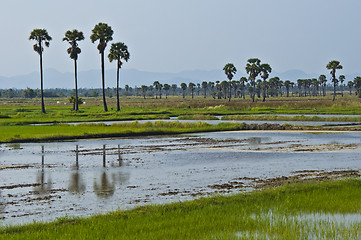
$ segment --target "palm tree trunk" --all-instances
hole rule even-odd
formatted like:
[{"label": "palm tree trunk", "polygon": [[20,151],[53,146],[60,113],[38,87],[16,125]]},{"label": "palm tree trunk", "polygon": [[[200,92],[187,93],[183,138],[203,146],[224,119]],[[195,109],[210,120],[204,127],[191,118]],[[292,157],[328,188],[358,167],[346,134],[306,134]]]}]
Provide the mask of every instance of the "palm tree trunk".
[{"label": "palm tree trunk", "polygon": [[118,63],[117,70],[117,111],[120,111],[119,95],[119,65]]},{"label": "palm tree trunk", "polygon": [[74,58],[74,64],[75,80],[75,106],[74,110],[77,111],[78,111],[78,93],[77,78],[77,62]]},{"label": "palm tree trunk", "polygon": [[[40,70],[41,86],[41,109],[42,113],[46,113],[45,109],[43,91],[43,73],[42,58],[42,52],[40,52]],[[41,50],[41,44],[39,44]]]},{"label": "palm tree trunk", "polygon": [[230,82],[229,89],[229,103],[231,100],[231,95],[232,97],[231,92],[232,87]]},{"label": "palm tree trunk", "polygon": [[105,80],[104,59],[104,51],[102,51],[101,54],[101,63],[102,79],[102,87],[103,99],[104,111],[107,112],[108,110],[106,102],[105,91]]}]

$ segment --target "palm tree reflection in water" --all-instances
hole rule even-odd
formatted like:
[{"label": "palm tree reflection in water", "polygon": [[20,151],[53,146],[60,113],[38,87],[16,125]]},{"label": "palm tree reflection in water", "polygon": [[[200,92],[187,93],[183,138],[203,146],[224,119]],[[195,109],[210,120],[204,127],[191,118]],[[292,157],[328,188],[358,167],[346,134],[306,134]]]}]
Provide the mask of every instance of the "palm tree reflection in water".
[{"label": "palm tree reflection in water", "polygon": [[83,193],[85,191],[86,187],[82,179],[81,178],[81,173],[80,175],[79,170],[78,153],[79,155],[78,145],[76,145],[75,154],[76,158],[76,162],[74,167],[72,168],[76,171],[72,173],[70,177],[70,182],[69,189],[70,193],[77,194]]},{"label": "palm tree reflection in water", "polygon": [[[93,187],[96,195],[101,198],[108,198],[114,195],[115,189],[116,184],[122,185],[127,182],[129,178],[128,174],[121,171],[121,167],[124,166],[122,156],[121,157],[120,145],[118,145],[117,152],[113,153],[109,153],[108,155],[117,155],[117,165],[114,161],[108,162],[109,164],[107,168],[107,150],[106,145],[103,145],[102,156],[103,164],[103,168],[101,173],[99,179],[94,181]],[[109,167],[112,168],[110,171]]]},{"label": "palm tree reflection in water", "polygon": [[51,190],[52,186],[51,178],[49,177],[47,182],[45,182],[45,156],[44,145],[42,145],[41,148],[42,148],[41,167],[41,171],[39,171],[37,178],[37,182],[41,185],[34,187],[34,190],[35,194],[45,194]]}]

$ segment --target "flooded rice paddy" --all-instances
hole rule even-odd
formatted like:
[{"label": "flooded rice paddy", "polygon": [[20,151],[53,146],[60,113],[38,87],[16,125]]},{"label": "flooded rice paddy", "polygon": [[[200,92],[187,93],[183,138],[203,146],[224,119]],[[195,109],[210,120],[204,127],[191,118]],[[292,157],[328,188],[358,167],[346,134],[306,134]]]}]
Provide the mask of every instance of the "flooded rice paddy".
[{"label": "flooded rice paddy", "polygon": [[239,131],[241,132],[220,132],[157,137],[90,140],[71,142],[4,144],[0,145],[0,221],[2,225],[54,220],[59,217],[68,216],[85,216],[120,209],[126,209],[145,204],[156,204],[186,200],[217,193],[222,194],[250,190],[263,185],[271,184],[275,185],[285,179],[325,178],[347,176],[358,176],[361,165],[360,157],[361,149],[361,132],[331,132],[327,133],[313,132]]}]

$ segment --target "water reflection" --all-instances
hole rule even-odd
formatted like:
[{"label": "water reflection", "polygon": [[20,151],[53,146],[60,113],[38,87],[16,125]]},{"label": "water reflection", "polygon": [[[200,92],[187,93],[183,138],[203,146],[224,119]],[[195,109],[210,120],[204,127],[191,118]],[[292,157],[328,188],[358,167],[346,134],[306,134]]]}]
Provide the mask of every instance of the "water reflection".
[{"label": "water reflection", "polygon": [[114,194],[115,188],[113,181],[109,181],[108,177],[108,173],[105,171],[103,171],[100,177],[100,183],[97,183],[97,181],[94,181],[94,191],[97,196],[103,198],[108,198],[112,196]]},{"label": "water reflection", "polygon": [[111,167],[122,167],[123,165],[123,159],[121,155],[120,146],[118,143],[117,155],[118,157],[117,159],[118,165],[115,164],[115,162],[111,162]]},{"label": "water reflection", "polygon": [[35,194],[45,194],[51,190],[52,186],[52,184],[50,176],[49,175],[47,182],[45,179],[45,156],[44,145],[41,146],[42,151],[41,162],[41,169],[38,173],[37,178],[37,183],[38,183],[41,185],[34,187]]},{"label": "water reflection", "polygon": [[2,191],[0,191],[0,220],[6,218],[4,217],[6,205],[4,199],[2,195]]},{"label": "water reflection", "polygon": [[103,145],[103,150],[102,154],[103,160],[103,170],[100,176],[100,183],[96,183],[98,182],[95,180],[93,185],[95,194],[100,197],[105,198],[107,198],[113,195],[115,190],[114,183],[108,180],[108,174],[106,170],[106,145]]},{"label": "water reflection", "polygon": [[257,145],[262,144],[262,142],[270,140],[270,138],[256,137],[250,137],[252,138],[248,138],[246,141],[251,145]]},{"label": "water reflection", "polygon": [[75,164],[73,167],[74,171],[70,176],[70,180],[69,189],[70,193],[77,194],[79,194],[85,191],[86,187],[83,180],[82,181],[81,175],[79,172],[79,165],[78,156],[79,154],[78,145],[76,145],[75,154]]},{"label": "water reflection", "polygon": [[96,195],[101,198],[107,198],[111,197],[114,193],[116,184],[122,185],[129,180],[129,174],[121,172],[120,166],[121,168],[123,165],[123,161],[120,149],[120,145],[118,145],[117,154],[117,164],[112,160],[109,165],[110,169],[107,166],[107,162],[106,145],[103,145],[102,157],[103,163],[103,167],[102,172],[97,180],[94,180],[93,188]]}]

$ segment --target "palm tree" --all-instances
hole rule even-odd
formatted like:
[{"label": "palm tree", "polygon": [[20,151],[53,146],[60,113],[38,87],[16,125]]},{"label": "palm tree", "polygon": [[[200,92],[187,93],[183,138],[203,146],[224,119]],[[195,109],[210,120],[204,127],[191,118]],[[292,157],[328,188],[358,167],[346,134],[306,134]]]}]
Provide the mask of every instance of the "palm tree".
[{"label": "palm tree", "polygon": [[104,60],[104,52],[108,42],[112,40],[113,31],[110,26],[109,26],[105,23],[98,23],[94,28],[92,31],[92,36],[91,34],[90,38],[92,42],[93,43],[99,39],[99,43],[97,47],[98,50],[101,55],[101,61],[102,81],[103,101],[104,107],[104,111],[108,111],[105,95],[105,81]]},{"label": "palm tree", "polygon": [[196,85],[194,83],[190,82],[188,86],[188,87],[191,91],[192,99],[194,98],[194,88]]},{"label": "palm tree", "polygon": [[185,92],[187,88],[187,84],[185,83],[181,83],[182,93],[184,99],[185,97]]},{"label": "palm tree", "polygon": [[43,46],[43,42],[46,47],[49,47],[50,41],[53,39],[49,35],[46,29],[34,29],[31,33],[29,37],[29,40],[34,40],[37,42],[33,46],[34,51],[38,53],[40,57],[40,70],[41,90],[41,109],[42,113],[45,113],[45,109],[43,91],[43,75],[42,58],[42,54],[44,50]]},{"label": "palm tree", "polygon": [[332,77],[331,81],[332,81],[334,85],[334,89],[333,100],[334,102],[336,95],[336,88],[338,81],[336,78],[336,69],[342,69],[343,67],[344,66],[340,65],[340,62],[336,60],[333,60],[329,62],[326,67],[328,69],[332,71],[330,73]]},{"label": "palm tree", "polygon": [[172,84],[171,87],[172,88],[173,96],[175,96],[177,88],[177,84]]},{"label": "palm tree", "polygon": [[325,75],[320,75],[318,79],[322,88],[323,96],[327,95],[326,94],[326,87],[327,79]]},{"label": "palm tree", "polygon": [[[129,61],[130,55],[128,51],[128,47],[122,42],[117,42],[119,43],[113,43],[111,46],[108,56],[109,61],[112,62],[113,60],[117,61],[117,85],[116,89],[117,95],[117,111],[120,111],[119,94],[119,71],[123,63],[122,60],[126,61],[127,63],[128,59]],[[129,86],[126,86],[126,91],[130,90],[129,89]]]},{"label": "palm tree", "polygon": [[350,81],[349,81],[347,85],[348,86],[350,95],[352,95],[352,89],[354,86],[354,82]]},{"label": "palm tree", "polygon": [[250,92],[253,103],[255,100],[256,78],[260,73],[261,71],[261,67],[260,63],[261,61],[257,58],[251,58],[250,60],[249,58],[246,66],[245,68],[248,75],[249,73],[249,78],[251,86]]},{"label": "palm tree", "polygon": [[343,83],[345,80],[345,76],[344,75],[340,75],[339,78],[341,85],[340,83],[341,91],[341,95],[343,98]]},{"label": "palm tree", "polygon": [[141,87],[144,99],[146,98],[146,92],[148,88],[146,85],[142,85]]},{"label": "palm tree", "polygon": [[170,85],[165,83],[163,87],[164,91],[165,89],[166,98],[166,100],[169,94],[170,86]]},{"label": "palm tree", "polygon": [[204,93],[204,98],[206,98],[206,96],[208,84],[206,81],[203,81],[201,86],[202,86]]},{"label": "palm tree", "polygon": [[284,85],[286,89],[286,97],[289,97],[289,92],[291,84],[291,81],[290,80],[286,80],[284,83]]},{"label": "palm tree", "polygon": [[77,76],[77,62],[78,56],[81,52],[81,50],[78,46],[78,41],[84,40],[84,37],[83,32],[77,31],[79,30],[74,29],[73,31],[68,30],[65,34],[65,36],[62,41],[66,41],[72,46],[67,49],[67,51],[70,56],[70,58],[74,60],[74,64],[75,84],[75,95],[74,110],[78,112],[78,95]]},{"label": "palm tree", "polygon": [[361,77],[359,76],[358,76],[354,78],[354,84],[353,84],[356,90],[356,92],[359,98],[361,98]]},{"label": "palm tree", "polygon": [[262,83],[263,95],[263,102],[264,102],[266,97],[266,93],[268,86],[267,81],[266,81],[269,76],[270,72],[271,74],[272,69],[270,65],[265,63],[266,64],[261,64],[260,66],[260,70],[262,73],[261,78],[263,79],[264,83],[263,85]]},{"label": "palm tree", "polygon": [[[237,70],[233,64],[232,63],[228,63],[228,65],[227,63],[223,69],[226,75],[229,80],[231,82],[234,75],[236,74]],[[231,88],[232,84],[230,82],[229,86],[229,102],[231,99]]]},{"label": "palm tree", "polygon": [[245,98],[245,94],[246,82],[248,81],[246,77],[241,77],[239,81],[240,83],[240,87],[241,93],[243,97],[244,100]]}]

